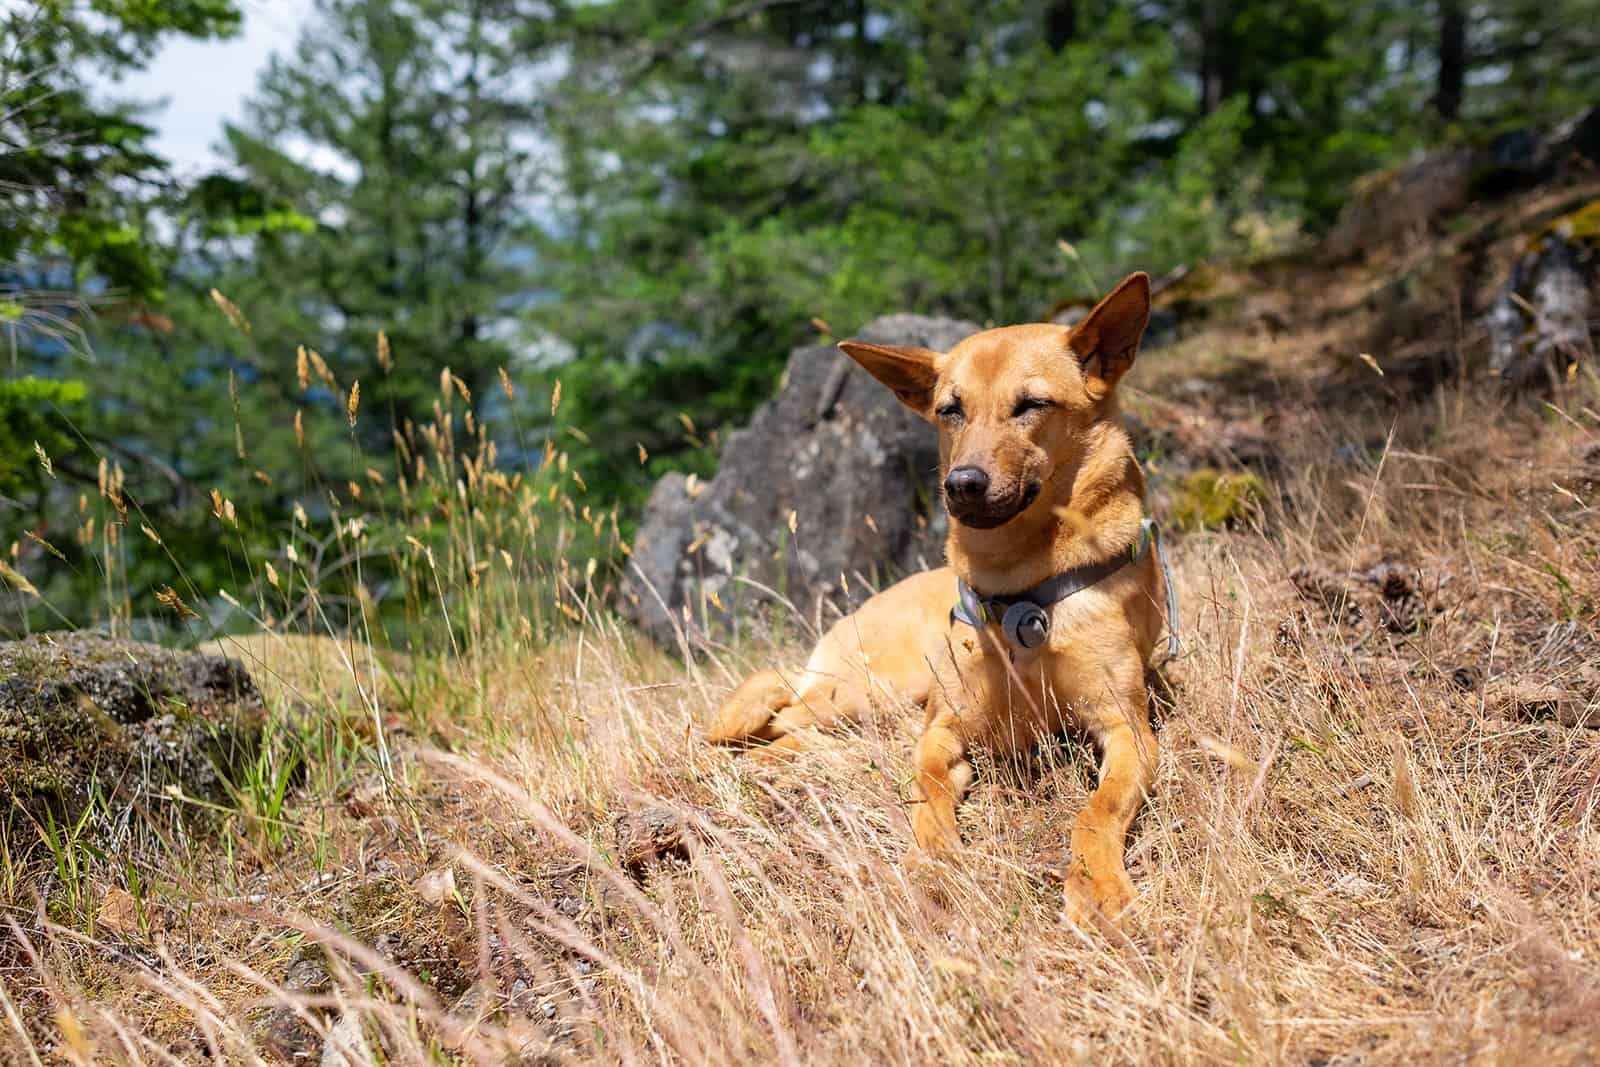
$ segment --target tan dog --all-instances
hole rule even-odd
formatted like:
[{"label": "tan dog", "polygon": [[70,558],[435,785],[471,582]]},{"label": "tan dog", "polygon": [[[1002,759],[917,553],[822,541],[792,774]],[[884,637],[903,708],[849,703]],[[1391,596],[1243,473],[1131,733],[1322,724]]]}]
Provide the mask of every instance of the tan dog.
[{"label": "tan dog", "polygon": [[[722,707],[708,736],[718,742],[804,748],[802,730],[859,719],[882,692],[925,707],[925,725],[914,756],[920,795],[911,819],[917,843],[935,853],[959,846],[956,809],[970,782],[969,745],[1013,752],[1073,724],[1089,732],[1102,753],[1098,786],[1072,828],[1066,899],[1070,916],[1081,922],[1122,911],[1134,893],[1122,859],[1126,833],[1151,784],[1158,748],[1148,720],[1145,672],[1166,622],[1166,587],[1157,551],[1142,550],[1143,476],[1117,414],[1114,386],[1133,363],[1149,314],[1149,279],[1142,273],[1127,278],[1075,328],[1040,324],[985,330],[943,353],[846,341],[839,346],[909,406],[939,427],[945,503],[952,519],[945,568],[915,575],[878,594],[829,630],[801,672],[761,671],[738,688]],[[1000,625],[1004,598],[1026,593],[1034,600],[1080,576],[1093,581],[1044,606],[1030,633],[1008,632]],[[957,601],[976,609],[978,627],[954,618]],[[961,580],[977,595],[962,602]]]}]

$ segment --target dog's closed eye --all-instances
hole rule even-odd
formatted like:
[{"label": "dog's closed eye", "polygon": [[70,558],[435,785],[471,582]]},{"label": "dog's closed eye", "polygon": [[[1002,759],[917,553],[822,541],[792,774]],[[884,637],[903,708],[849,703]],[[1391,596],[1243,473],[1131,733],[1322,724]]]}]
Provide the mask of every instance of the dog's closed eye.
[{"label": "dog's closed eye", "polygon": [[936,409],[935,414],[942,419],[958,420],[964,417],[964,410],[959,398],[952,396]]},{"label": "dog's closed eye", "polygon": [[1047,398],[1039,397],[1023,397],[1017,403],[1012,412],[1012,418],[1019,418],[1036,411],[1046,410],[1055,406],[1055,402]]}]

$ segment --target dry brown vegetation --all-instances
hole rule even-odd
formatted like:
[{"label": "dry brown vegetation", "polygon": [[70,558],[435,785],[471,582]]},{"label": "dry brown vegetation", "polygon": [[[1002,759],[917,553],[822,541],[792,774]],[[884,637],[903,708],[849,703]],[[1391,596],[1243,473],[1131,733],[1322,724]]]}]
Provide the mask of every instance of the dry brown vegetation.
[{"label": "dry brown vegetation", "polygon": [[[374,703],[375,668],[330,685],[346,656],[328,641],[305,662],[255,642],[246,659],[281,680],[273,697],[286,719],[311,714],[340,724],[342,743],[317,749],[275,835],[239,823],[215,841],[181,842],[134,902],[115,858],[91,868],[96,906],[68,916],[39,903],[52,886],[36,852],[10,842],[1,1019],[16,1061],[437,1062],[620,1063],[1591,1063],[1600,1058],[1600,689],[1595,626],[1600,597],[1600,413],[1592,368],[1548,404],[1506,399],[1489,383],[1423,386],[1360,361],[1390,312],[1376,300],[1405,251],[1356,268],[1258,267],[1211,324],[1140,363],[1132,407],[1180,457],[1251,453],[1267,469],[1268,500],[1253,521],[1173,539],[1186,649],[1156,683],[1162,750],[1157,790],[1130,837],[1129,864],[1139,896],[1118,931],[1082,930],[1063,920],[1056,876],[1067,825],[1093,786],[1093,758],[1075,738],[1051,738],[1023,765],[979,763],[979,784],[961,812],[966,849],[951,865],[922,862],[911,847],[905,803],[914,714],[897,707],[786,765],[709,751],[695,730],[746,669],[801,655],[804,626],[685,665],[643,644],[599,611],[547,644],[518,637],[524,603],[484,620],[458,650],[397,665]],[[1472,328],[1444,315],[1428,337],[1471,352]]]}]

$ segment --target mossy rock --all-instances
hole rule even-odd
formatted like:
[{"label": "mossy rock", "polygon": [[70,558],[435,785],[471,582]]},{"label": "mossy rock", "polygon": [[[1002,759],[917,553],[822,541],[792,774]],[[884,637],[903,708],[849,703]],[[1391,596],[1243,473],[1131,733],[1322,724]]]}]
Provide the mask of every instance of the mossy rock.
[{"label": "mossy rock", "polygon": [[1574,244],[1600,246],[1600,200],[1594,200],[1576,210],[1555,218],[1539,229],[1526,245],[1526,252],[1542,252],[1548,239],[1553,236]]},{"label": "mossy rock", "polygon": [[1209,467],[1187,472],[1172,493],[1172,513],[1174,523],[1178,528],[1188,530],[1225,528],[1246,522],[1258,514],[1265,495],[1265,486],[1261,478],[1253,473],[1227,473]]},{"label": "mossy rock", "polygon": [[18,818],[75,820],[96,792],[117,803],[141,803],[176,786],[188,797],[215,802],[225,799],[229,772],[258,750],[265,716],[261,696],[250,677],[236,660],[166,649],[159,646],[84,633],[49,633],[0,644],[0,821]]}]

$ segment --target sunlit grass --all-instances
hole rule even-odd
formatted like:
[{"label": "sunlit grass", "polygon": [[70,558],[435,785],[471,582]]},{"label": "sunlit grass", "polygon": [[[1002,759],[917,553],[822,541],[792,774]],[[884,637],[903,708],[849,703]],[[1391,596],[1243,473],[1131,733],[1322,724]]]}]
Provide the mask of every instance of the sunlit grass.
[{"label": "sunlit grass", "polygon": [[[254,631],[207,646],[244,661],[264,689],[272,725],[228,797],[184,833],[149,834],[116,854],[89,843],[87,825],[8,823],[0,847],[5,932],[0,1011],[18,1062],[267,1062],[339,1049],[353,1062],[796,1063],[1586,1062],[1600,1014],[1600,869],[1596,865],[1597,735],[1497,704],[1490,681],[1533,679],[1584,693],[1600,589],[1600,545],[1585,501],[1595,490],[1570,457],[1600,431],[1585,393],[1546,421],[1464,388],[1401,420],[1311,409],[1286,433],[1263,508],[1230,531],[1193,533],[1173,544],[1186,654],[1166,671],[1157,795],[1134,829],[1127,858],[1139,894],[1120,933],[1082,931],[1063,919],[1057,874],[1067,826],[1093,786],[1092,758],[1077,738],[1054,739],[1019,764],[980,760],[980,783],[960,813],[967,847],[954,864],[928,863],[909,844],[905,782],[916,711],[886,706],[859,730],[781,766],[707,750],[695,730],[747,668],[803,656],[804,620],[786,620],[685,665],[640,639],[609,611],[606,588],[627,560],[616,522],[554,446],[537,470],[503,471],[463,386],[442,374],[434,422],[402,433],[368,480],[331,490],[237,564],[244,581],[224,590],[195,588],[173,558],[172,617],[225,593]],[[1387,554],[1417,566],[1428,608],[1421,624],[1401,630],[1298,596],[1290,572],[1311,564],[1370,599],[1352,575]],[[128,620],[128,554],[162,551],[160,530],[127,508],[113,463],[81,515],[81,535],[105,560],[108,612]],[[650,810],[664,836],[644,852],[618,821]],[[1266,342],[1215,332],[1244,361],[1275,359]],[[223,539],[243,521],[222,493],[206,503]],[[354,382],[334,418],[363,418]]]}]

